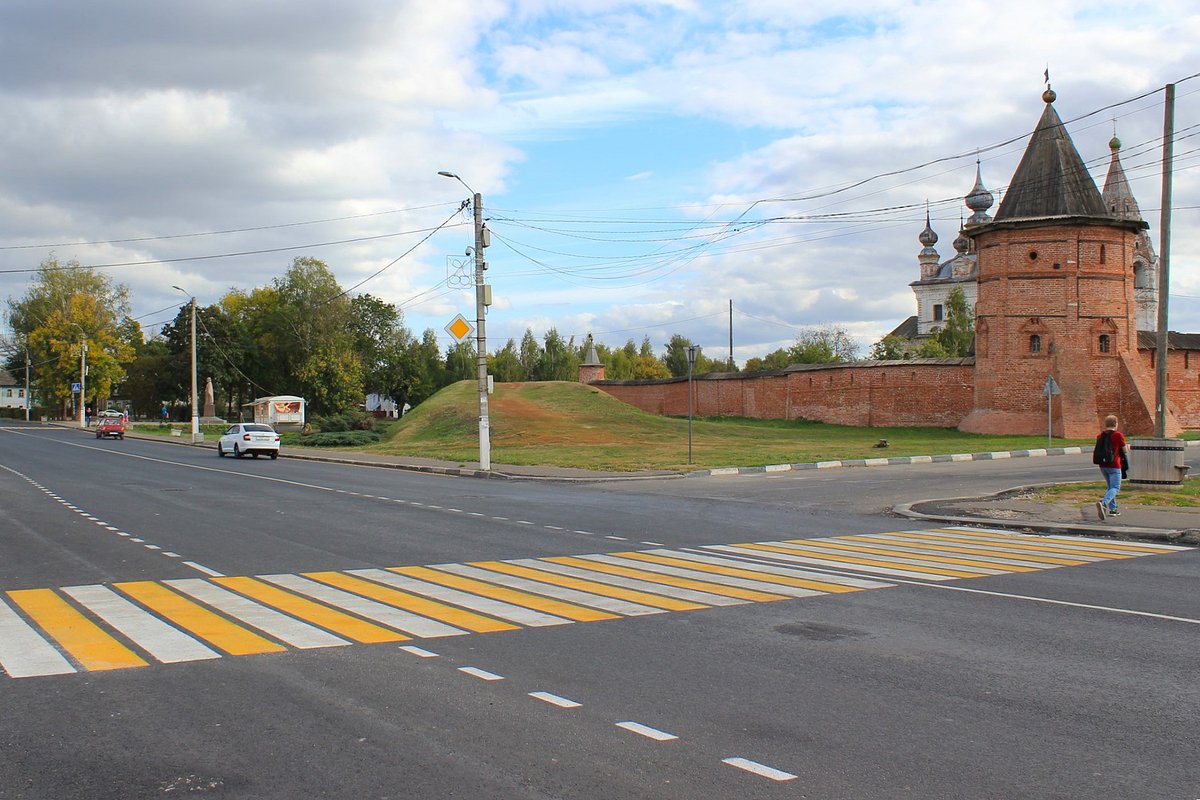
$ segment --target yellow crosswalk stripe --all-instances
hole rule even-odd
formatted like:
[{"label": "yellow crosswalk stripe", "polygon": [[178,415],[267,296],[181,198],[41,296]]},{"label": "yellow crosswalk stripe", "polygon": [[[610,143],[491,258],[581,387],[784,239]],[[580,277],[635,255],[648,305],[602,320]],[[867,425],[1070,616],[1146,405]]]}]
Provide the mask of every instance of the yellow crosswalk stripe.
[{"label": "yellow crosswalk stripe", "polygon": [[816,548],[809,547],[809,540],[789,540],[782,546],[763,544],[747,544],[739,546],[750,549],[789,554],[801,554],[820,559],[839,563],[903,569],[907,572],[961,578],[982,577],[985,573],[972,571],[915,565],[900,562],[845,555],[838,555]]},{"label": "yellow crosswalk stripe", "polygon": [[[687,559],[673,558],[632,551],[614,554],[620,557],[684,568],[696,571],[749,579],[764,583],[771,583],[831,593],[847,593],[861,590],[856,587],[807,579],[797,578],[738,568],[720,566]],[[780,552],[790,552],[782,548]],[[740,545],[748,548],[752,545]]]},{"label": "yellow crosswalk stripe", "polygon": [[1060,537],[1036,537],[1025,535],[982,530],[976,531],[965,531],[947,528],[938,528],[933,530],[970,536],[974,538],[1007,542],[1023,542],[1060,546],[1089,553],[1096,551],[1110,551],[1115,553],[1146,554],[1160,554],[1169,551],[1162,546],[1150,544],[1141,544],[1093,539],[1074,538],[1067,540]]},{"label": "yellow crosswalk stripe", "polygon": [[[1056,553],[1066,557],[1073,556],[1094,559],[1122,559],[1136,557],[1132,554],[1098,552],[1087,548],[1054,543],[1044,543],[1034,540],[1025,540],[1014,537],[986,536],[977,536],[973,534],[968,537],[948,531],[939,533],[933,531],[920,533],[906,532],[895,534],[907,538],[930,538],[948,542],[986,544],[1014,552],[1043,553]],[[1076,564],[1088,563],[1076,560]]]},{"label": "yellow crosswalk stripe", "polygon": [[[988,543],[981,543],[975,548],[935,543],[944,539],[939,539],[935,541],[905,540],[915,547],[940,551],[1011,559],[1057,566],[1073,566],[1085,564],[1090,562],[1024,552],[1015,553],[999,549],[978,549],[982,547],[988,547]],[[881,540],[873,535],[846,536],[848,540],[879,543]],[[899,547],[905,546],[905,542],[891,542]],[[903,535],[898,533],[887,534],[888,537]]]},{"label": "yellow crosswalk stripe", "polygon": [[654,595],[641,591],[611,585],[496,561],[471,562],[472,566],[564,587],[625,600],[653,607],[676,611],[703,609],[709,607],[702,604]]},{"label": "yellow crosswalk stripe", "polygon": [[[829,540],[805,540],[808,546],[826,548],[837,551],[857,552],[886,557],[895,557],[967,567],[976,567],[988,570],[1019,572],[1031,572],[1038,571],[1038,567],[1033,567],[977,561],[961,558],[913,552],[904,549],[902,543],[890,548],[878,546],[878,539],[875,546],[855,544],[844,541],[840,538]],[[906,569],[910,566],[903,562]]]},{"label": "yellow crosswalk stripe", "polygon": [[285,651],[284,647],[235,624],[160,584],[152,581],[118,582],[114,587],[184,629],[233,655],[242,655]]},{"label": "yellow crosswalk stripe", "polygon": [[409,636],[336,610],[250,577],[222,577],[213,579],[216,583],[250,598],[360,643],[379,643],[411,640]]},{"label": "yellow crosswalk stripe", "polygon": [[95,671],[147,666],[147,662],[83,615],[51,589],[30,589],[6,592],[10,598],[85,669]]},{"label": "yellow crosswalk stripe", "polygon": [[595,621],[617,619],[617,615],[535,595],[520,591],[487,583],[426,567],[398,567],[388,569],[400,574],[478,594],[577,621]]},{"label": "yellow crosswalk stripe", "polygon": [[765,602],[790,599],[788,595],[780,595],[668,575],[569,556],[567,557],[549,557],[543,560],[555,563],[587,569],[614,575],[649,581],[671,586],[696,590],[754,602]]},{"label": "yellow crosswalk stripe", "polygon": [[474,632],[492,632],[518,630],[518,626],[385,586],[338,572],[302,573],[307,578],[434,619]]}]

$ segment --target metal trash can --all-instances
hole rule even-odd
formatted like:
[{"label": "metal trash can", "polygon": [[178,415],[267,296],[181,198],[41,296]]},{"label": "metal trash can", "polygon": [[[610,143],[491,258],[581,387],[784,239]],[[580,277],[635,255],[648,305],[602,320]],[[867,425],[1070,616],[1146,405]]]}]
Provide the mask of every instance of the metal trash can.
[{"label": "metal trash can", "polygon": [[1189,467],[1184,463],[1185,441],[1177,438],[1132,438],[1128,440],[1131,453],[1127,481],[1131,484],[1152,488],[1157,487],[1167,488],[1182,485]]}]

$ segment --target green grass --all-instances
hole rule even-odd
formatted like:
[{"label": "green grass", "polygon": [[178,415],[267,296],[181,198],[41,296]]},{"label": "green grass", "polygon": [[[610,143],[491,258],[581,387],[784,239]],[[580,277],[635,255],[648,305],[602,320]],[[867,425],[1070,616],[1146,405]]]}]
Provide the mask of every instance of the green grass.
[{"label": "green grass", "polygon": [[[619,471],[652,469],[682,471],[687,469],[1042,448],[1046,446],[1046,437],[978,435],[940,428],[858,428],[807,421],[761,420],[738,418],[693,419],[692,428],[692,465],[688,464],[688,421],[644,413],[592,387],[566,382],[497,384],[489,403],[493,463],[537,464]],[[370,452],[441,459],[464,463],[478,460],[478,420],[476,383],[466,380],[445,389],[418,406],[386,432],[385,441],[364,449]],[[1053,446],[1090,445],[1086,440],[1054,440]],[[875,446],[882,438],[889,442],[887,449]]]},{"label": "green grass", "polygon": [[[1128,483],[1123,483],[1118,497],[1120,505],[1136,505],[1185,508],[1200,508],[1200,480],[1189,479],[1177,487],[1161,489],[1142,488]],[[1102,481],[1084,483],[1062,484],[1037,490],[1034,498],[1048,502],[1065,502],[1077,504],[1081,508],[1092,504],[1105,492],[1106,484]]]}]

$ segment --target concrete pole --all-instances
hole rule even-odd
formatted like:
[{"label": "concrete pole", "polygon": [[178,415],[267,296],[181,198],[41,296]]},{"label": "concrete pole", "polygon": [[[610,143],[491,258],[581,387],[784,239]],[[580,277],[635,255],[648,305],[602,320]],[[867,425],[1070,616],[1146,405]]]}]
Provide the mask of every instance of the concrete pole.
[{"label": "concrete pole", "polygon": [[86,428],[86,415],[85,411],[86,401],[86,359],[87,345],[86,336],[81,332],[81,348],[80,371],[80,391],[78,408],[79,428]]},{"label": "concrete pole", "polygon": [[30,422],[31,404],[30,368],[31,367],[29,351],[27,347],[26,351],[25,368],[25,421]]},{"label": "concrete pole", "polygon": [[1165,88],[1161,214],[1160,226],[1156,355],[1156,398],[1155,437],[1161,439],[1166,437],[1168,353],[1168,303],[1169,281],[1170,225],[1172,210],[1173,131],[1174,125],[1175,84],[1167,84]]},{"label": "concrete pole", "polygon": [[486,351],[485,315],[486,307],[486,286],[484,276],[486,265],[483,252],[485,245],[483,220],[482,197],[477,191],[473,196],[475,244],[474,250],[476,294],[476,315],[478,392],[479,396],[479,453],[480,469],[486,471],[490,470],[490,426],[488,400],[488,381]]},{"label": "concrete pole", "polygon": [[196,299],[194,294],[191,298],[191,424],[192,443],[196,443],[200,440],[199,431],[199,421],[197,375],[197,348],[196,325]]}]

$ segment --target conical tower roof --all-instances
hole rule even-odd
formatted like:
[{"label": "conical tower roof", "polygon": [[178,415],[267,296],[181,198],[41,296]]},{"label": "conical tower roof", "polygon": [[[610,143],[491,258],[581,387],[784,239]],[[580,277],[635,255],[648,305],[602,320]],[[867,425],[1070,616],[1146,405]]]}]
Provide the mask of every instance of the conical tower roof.
[{"label": "conical tower roof", "polygon": [[1020,163],[994,219],[997,223],[1016,220],[1062,217],[1091,217],[1105,218],[1110,216],[1101,195],[1052,104],[1057,95],[1048,88],[1043,94],[1046,106]]},{"label": "conical tower roof", "polygon": [[1118,154],[1121,146],[1120,140],[1114,135],[1109,144],[1111,151],[1111,159],[1103,190],[1102,197],[1109,214],[1122,219],[1142,221],[1140,210],[1129,185]]}]

